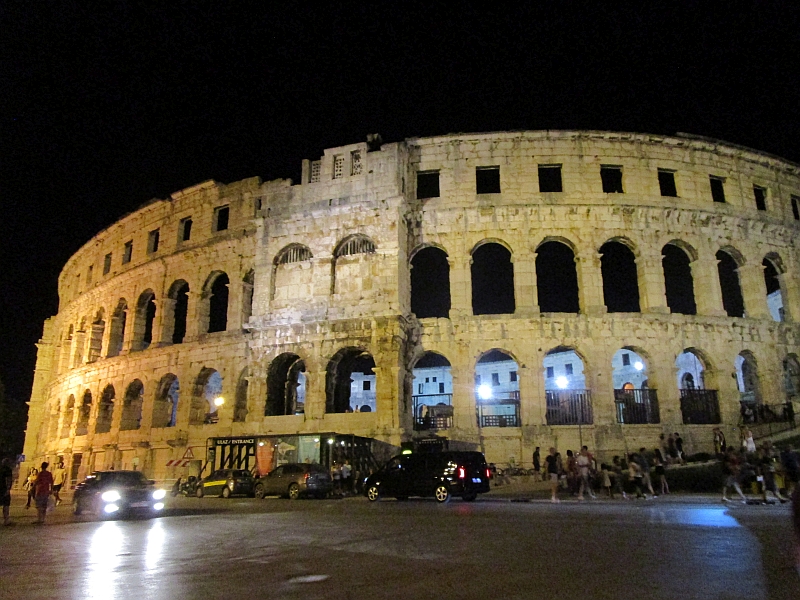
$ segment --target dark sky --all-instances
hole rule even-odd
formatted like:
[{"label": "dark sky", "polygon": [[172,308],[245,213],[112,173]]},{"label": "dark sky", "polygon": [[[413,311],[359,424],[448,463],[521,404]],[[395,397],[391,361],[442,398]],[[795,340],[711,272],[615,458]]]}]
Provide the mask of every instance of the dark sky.
[{"label": "dark sky", "polygon": [[0,376],[12,395],[26,400],[30,392],[37,341],[44,318],[57,312],[56,277],[69,256],[97,232],[143,203],[208,179],[228,182],[251,176],[297,178],[302,158],[317,158],[324,148],[361,141],[369,132],[380,132],[386,141],[437,134],[515,129],[603,129],[673,134],[684,131],[728,140],[800,161],[798,110],[800,95],[798,60],[800,21],[795,3],[622,3],[625,8],[603,3],[531,3],[531,9],[484,3],[473,9],[448,3],[381,2],[373,9],[364,3],[224,2],[38,2],[6,0],[0,6]]}]

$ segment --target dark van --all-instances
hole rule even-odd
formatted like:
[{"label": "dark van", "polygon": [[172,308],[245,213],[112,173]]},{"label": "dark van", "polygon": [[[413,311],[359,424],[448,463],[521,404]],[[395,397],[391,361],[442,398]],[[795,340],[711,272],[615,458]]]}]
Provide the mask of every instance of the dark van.
[{"label": "dark van", "polygon": [[434,497],[438,502],[448,502],[452,496],[460,497],[466,501],[473,501],[479,493],[484,493],[490,491],[489,472],[483,453],[477,452],[444,451],[404,454],[394,457],[380,470],[369,477],[365,483],[365,494],[370,501],[375,501],[383,497],[393,497],[404,500],[410,496]]}]

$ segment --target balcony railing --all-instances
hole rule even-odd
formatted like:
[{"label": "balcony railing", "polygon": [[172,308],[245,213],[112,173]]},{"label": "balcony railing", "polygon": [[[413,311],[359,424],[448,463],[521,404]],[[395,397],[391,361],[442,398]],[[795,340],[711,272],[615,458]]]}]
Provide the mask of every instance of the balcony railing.
[{"label": "balcony railing", "polygon": [[519,391],[511,391],[495,393],[491,400],[484,400],[476,397],[476,410],[479,427],[517,427],[521,426],[520,410],[520,396]]},{"label": "balcony railing", "polygon": [[718,395],[717,390],[695,389],[680,389],[680,396],[681,410],[684,424],[718,424],[721,422]]},{"label": "balcony railing", "polygon": [[586,389],[579,390],[546,390],[546,419],[548,425],[589,425],[593,423],[593,415],[590,390]]},{"label": "balcony railing", "polygon": [[442,430],[452,428],[453,422],[452,394],[434,394],[430,395],[420,395],[412,396],[412,400],[414,419],[414,429],[420,431],[429,431]]},{"label": "balcony railing", "polygon": [[621,424],[660,424],[660,415],[656,389],[643,389],[615,389],[614,394],[616,407],[617,421]]}]

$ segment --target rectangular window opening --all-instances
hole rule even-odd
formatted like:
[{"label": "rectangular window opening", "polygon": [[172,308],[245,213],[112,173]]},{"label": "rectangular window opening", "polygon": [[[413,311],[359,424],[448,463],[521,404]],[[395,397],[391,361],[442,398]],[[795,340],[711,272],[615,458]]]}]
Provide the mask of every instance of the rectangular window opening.
[{"label": "rectangular window opening", "polygon": [[709,176],[712,198],[714,202],[722,203],[726,202],[725,198],[724,187],[724,178],[712,176]]},{"label": "rectangular window opening", "polygon": [[362,175],[362,157],[361,150],[356,150],[351,152],[351,176]]},{"label": "rectangular window opening", "polygon": [[668,197],[677,197],[677,191],[675,181],[675,173],[672,171],[658,169],[658,178],[661,196]]},{"label": "rectangular window opening", "polygon": [[229,205],[216,207],[214,215],[214,231],[216,232],[223,231],[228,229],[229,221]]},{"label": "rectangular window opening", "polygon": [[549,380],[550,379],[554,378],[554,367],[550,366],[549,366],[547,367],[546,368],[546,376]]},{"label": "rectangular window opening", "polygon": [[103,275],[107,275],[110,272],[112,260],[112,253],[107,253],[104,258],[103,271]]},{"label": "rectangular window opening", "polygon": [[476,167],[476,194],[484,194],[499,193],[501,192],[500,183],[500,166],[489,166],[485,167]]},{"label": "rectangular window opening", "polygon": [[757,210],[762,211],[766,211],[766,189],[762,187],[758,186],[754,186],[753,188],[756,205]]},{"label": "rectangular window opening", "polygon": [[499,377],[499,373],[492,373],[491,375],[492,381],[492,385],[495,386],[499,386],[500,384]]},{"label": "rectangular window opening", "polygon": [[481,377],[480,373],[475,375],[476,385],[480,386],[481,384]]},{"label": "rectangular window opening", "polygon": [[626,353],[622,355],[622,362],[623,366],[629,366],[630,364],[630,355]]},{"label": "rectangular window opening", "polygon": [[603,190],[604,193],[623,193],[622,178],[622,167],[618,166],[602,165],[600,170]]},{"label": "rectangular window opening", "polygon": [[792,211],[794,220],[800,221],[800,199],[796,196],[792,196],[791,201]]},{"label": "rectangular window opening", "polygon": [[366,391],[370,391],[371,389],[371,381],[367,380],[364,380],[363,383],[363,390]]},{"label": "rectangular window opening", "polygon": [[432,382],[437,382],[437,377],[432,377]]},{"label": "rectangular window opening", "polygon": [[417,173],[417,199],[423,199],[440,197],[439,176],[439,170],[435,171],[422,171]]},{"label": "rectangular window opening", "polygon": [[418,394],[421,395],[424,393],[424,384],[418,384]]},{"label": "rectangular window opening", "polygon": [[132,256],[132,250],[133,242],[129,241],[125,243],[124,247],[122,260],[122,264],[127,264],[131,262]]},{"label": "rectangular window opening", "polygon": [[565,366],[565,371],[566,375],[573,375],[573,365],[570,363],[566,363]]},{"label": "rectangular window opening", "polygon": [[336,155],[333,159],[333,179],[340,179],[343,177],[344,169],[344,157],[341,155]]},{"label": "rectangular window opening", "polygon": [[438,387],[439,385],[439,392],[440,394],[444,394],[445,392],[445,385],[443,382],[439,382]]},{"label": "rectangular window opening", "polygon": [[191,237],[192,223],[193,223],[191,218],[185,218],[180,221],[179,228],[179,241],[183,242],[185,241],[189,241]]},{"label": "rectangular window opening", "polygon": [[539,165],[538,168],[539,188],[541,193],[549,193],[562,192],[563,190],[562,186],[561,165]]},{"label": "rectangular window opening", "polygon": [[93,274],[93,265],[89,265],[87,272],[86,282],[87,286],[91,285],[92,284]]},{"label": "rectangular window opening", "polygon": [[148,240],[147,253],[152,254],[158,251],[160,235],[160,232],[157,228],[156,230],[150,231],[148,235]]},{"label": "rectangular window opening", "polygon": [[512,382],[516,382],[517,380],[517,375],[518,377],[517,371],[510,371],[510,381]]}]

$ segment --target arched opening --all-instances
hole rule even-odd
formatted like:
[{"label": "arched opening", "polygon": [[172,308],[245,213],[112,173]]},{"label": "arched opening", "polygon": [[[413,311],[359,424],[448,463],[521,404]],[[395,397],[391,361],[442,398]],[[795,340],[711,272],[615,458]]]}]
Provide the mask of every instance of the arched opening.
[{"label": "arched opening", "polygon": [[126,326],[127,316],[127,303],[124,298],[119,300],[116,308],[112,316],[108,347],[108,357],[118,356],[122,352]]},{"label": "arched opening", "polygon": [[761,262],[764,269],[764,275],[767,297],[767,302],[770,314],[773,320],[777,322],[785,321],[783,294],[780,283],[779,275],[782,271],[779,270],[780,262],[768,256]]},{"label": "arched opening", "polygon": [[203,368],[197,378],[192,399],[189,424],[193,425],[212,424],[217,423],[219,418],[219,408],[225,403],[222,394],[222,377],[216,370],[209,368]]},{"label": "arched opening", "polygon": [[719,279],[722,295],[723,307],[729,317],[744,317],[744,305],[741,290],[738,272],[739,263],[735,260],[731,254],[724,250],[719,250],[716,254],[716,258],[718,262],[718,271]]},{"label": "arched opening", "polygon": [[165,338],[170,339],[173,344],[179,344],[183,342],[185,338],[187,330],[188,301],[190,288],[187,282],[183,280],[177,280],[171,286],[168,293],[168,301],[165,306],[168,312],[164,316],[165,328]]},{"label": "arched opening", "polygon": [[97,361],[102,355],[102,344],[105,328],[105,312],[101,307],[96,314],[91,327],[89,350],[87,362],[91,363]]},{"label": "arched opening", "polygon": [[179,381],[175,375],[170,373],[162,377],[158,385],[156,396],[153,407],[152,428],[161,428],[172,427],[176,425],[180,390]]},{"label": "arched opening", "polygon": [[74,395],[70,395],[67,402],[63,415],[61,434],[62,439],[69,437],[74,416],[75,404],[75,399]]},{"label": "arched opening", "polygon": [[213,333],[227,330],[227,317],[229,289],[229,279],[226,273],[219,273],[207,288],[208,298],[208,322],[207,333]]},{"label": "arched opening", "polygon": [[544,313],[556,312],[571,313],[580,313],[577,272],[574,253],[572,249],[564,243],[555,241],[549,241],[540,245],[536,252],[536,272],[539,310]]},{"label": "arched opening", "polygon": [[83,436],[88,434],[89,424],[92,406],[92,395],[90,391],[86,390],[83,395],[81,405],[79,410],[78,419],[76,427],[76,436]]},{"label": "arched opening", "polygon": [[800,362],[795,355],[788,355],[783,362],[783,386],[787,402],[797,399],[800,395]]},{"label": "arched opening", "polygon": [[284,353],[273,359],[269,367],[267,385],[267,399],[265,407],[265,416],[273,416],[303,414],[306,388],[305,363],[298,355],[291,353]]},{"label": "arched opening", "polygon": [[543,360],[543,368],[546,402],[546,419],[548,425],[581,425],[593,423],[593,415],[591,397],[591,392],[587,387],[583,360],[575,350],[569,347],[559,346],[547,352]]},{"label": "arched opening", "polygon": [[519,366],[512,356],[504,351],[497,349],[493,349],[482,355],[476,363],[475,370],[475,387],[477,420],[479,427],[521,427],[520,408],[519,379]]},{"label": "arched opening", "polygon": [[435,247],[424,247],[413,255],[411,262],[411,311],[419,318],[427,318],[431,317],[448,318],[451,304],[448,255],[442,250]]},{"label": "arched opening", "polygon": [[140,380],[135,379],[127,387],[123,401],[123,407],[120,425],[120,431],[131,430],[136,430],[140,428],[142,416],[144,386]]},{"label": "arched opening", "polygon": [[326,412],[331,413],[362,412],[373,412],[377,410],[376,399],[376,377],[374,373],[375,363],[372,355],[358,348],[350,348],[340,349],[329,362],[326,371]]},{"label": "arched opening", "polygon": [[450,429],[453,424],[453,411],[452,400],[453,388],[450,362],[442,355],[432,352],[426,352],[416,363],[413,369],[412,398],[414,429],[419,430],[431,430]]},{"label": "arched opening", "polygon": [[233,422],[245,422],[248,412],[248,398],[249,376],[248,370],[246,367],[242,372],[239,378],[236,389],[235,398],[233,417]]},{"label": "arched opening", "polygon": [[99,404],[97,418],[95,425],[95,434],[108,433],[111,429],[113,416],[115,395],[115,390],[113,386],[109,384],[103,391]]},{"label": "arched opening", "polygon": [[601,269],[603,284],[604,302],[608,312],[640,312],[638,276],[635,255],[625,244],[611,240],[600,247],[601,259]]},{"label": "arched opening", "polygon": [[146,349],[151,345],[153,338],[153,327],[156,311],[155,295],[152,290],[146,290],[140,296],[137,302],[134,329],[133,350],[142,350]]},{"label": "arched opening", "polygon": [[720,411],[717,390],[713,389],[706,389],[706,363],[695,349],[686,349],[676,359],[675,364],[678,384],[681,400],[681,411],[684,424],[720,424]]},{"label": "arched opening", "polygon": [[660,415],[656,390],[648,387],[647,363],[644,357],[628,347],[617,351],[612,358],[612,374],[617,420],[620,424],[656,424],[660,422]]},{"label": "arched opening", "polygon": [[735,361],[735,366],[737,385],[739,391],[740,411],[743,423],[753,423],[758,419],[759,406],[761,402],[760,384],[758,374],[757,362],[751,352],[745,350],[738,354]]},{"label": "arched opening", "polygon": [[279,304],[301,299],[306,299],[312,296],[311,288],[313,281],[313,274],[311,260],[313,256],[310,250],[305,246],[298,244],[290,244],[282,249],[276,256],[273,262],[273,269],[271,282],[270,299]]},{"label": "arched opening", "polygon": [[666,300],[671,313],[678,314],[695,315],[696,311],[690,258],[683,249],[674,244],[667,244],[662,249],[662,266],[665,284]]},{"label": "arched opening", "polygon": [[250,269],[245,275],[242,281],[242,323],[247,324],[252,314],[253,308],[254,286],[254,270]]},{"label": "arched opening", "polygon": [[500,244],[491,242],[479,245],[472,253],[471,275],[472,283],[472,307],[474,315],[495,314],[513,314],[515,310],[514,283],[513,265],[510,251]]}]

